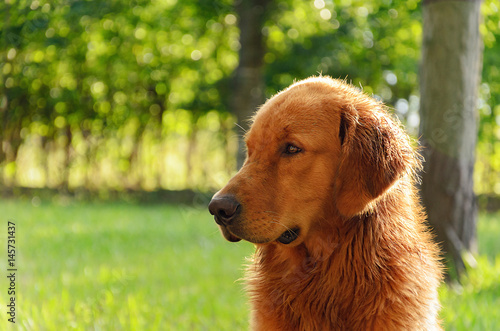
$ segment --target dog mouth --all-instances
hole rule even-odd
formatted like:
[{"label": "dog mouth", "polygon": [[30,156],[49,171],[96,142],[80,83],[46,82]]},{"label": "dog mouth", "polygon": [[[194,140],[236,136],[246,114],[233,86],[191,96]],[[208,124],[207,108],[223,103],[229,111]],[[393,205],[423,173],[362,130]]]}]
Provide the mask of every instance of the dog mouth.
[{"label": "dog mouth", "polygon": [[292,228],[294,229],[290,229],[281,234],[281,236],[276,240],[279,242],[286,245],[291,243],[297,239],[300,233],[300,229],[298,228]]},{"label": "dog mouth", "polygon": [[225,239],[229,241],[230,242],[238,242],[242,239],[232,234],[234,233],[229,232],[229,230],[224,226],[220,226],[221,231]]},{"label": "dog mouth", "polygon": [[[245,236],[241,237],[236,235],[228,230],[226,226],[220,226],[222,233],[226,240],[230,242],[237,242],[243,239],[256,244],[262,244],[269,243],[269,240],[259,240],[255,238],[245,238]],[[291,244],[293,242],[299,237],[300,233],[300,228],[292,228],[282,233],[276,240],[278,242],[285,245]]]}]

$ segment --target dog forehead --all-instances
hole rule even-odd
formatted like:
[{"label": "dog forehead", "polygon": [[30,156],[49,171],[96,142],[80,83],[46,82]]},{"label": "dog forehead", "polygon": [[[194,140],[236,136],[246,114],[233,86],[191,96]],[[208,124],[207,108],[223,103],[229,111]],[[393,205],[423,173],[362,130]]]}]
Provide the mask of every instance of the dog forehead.
[{"label": "dog forehead", "polygon": [[331,103],[327,90],[321,86],[316,86],[311,84],[311,86],[305,85],[301,85],[290,88],[276,95],[269,100],[258,110],[253,119],[253,123],[246,139],[254,139],[263,138],[267,143],[271,142],[270,139],[278,139],[293,135],[309,135],[313,133],[317,133],[321,127],[328,127],[331,118],[335,117],[335,110]]},{"label": "dog forehead", "polygon": [[265,113],[260,116],[256,116],[252,125],[245,137],[248,147],[253,148],[259,146],[268,147],[273,144],[277,144],[288,136],[290,132],[290,127],[288,123],[283,121],[277,113]]},{"label": "dog forehead", "polygon": [[260,109],[254,118],[254,121],[247,135],[247,142],[271,144],[294,136],[301,135],[301,136],[308,135],[316,126],[319,119],[314,117],[314,115],[297,107],[290,107],[290,105],[276,104],[270,105],[265,105]]}]

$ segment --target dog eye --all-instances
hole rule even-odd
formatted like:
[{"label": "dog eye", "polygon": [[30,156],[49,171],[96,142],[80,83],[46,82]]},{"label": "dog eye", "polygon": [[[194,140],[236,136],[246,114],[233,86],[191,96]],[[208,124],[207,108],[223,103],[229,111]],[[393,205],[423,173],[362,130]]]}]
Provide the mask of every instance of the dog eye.
[{"label": "dog eye", "polygon": [[290,144],[286,145],[285,154],[295,154],[301,152],[302,150],[298,147],[294,145]]}]

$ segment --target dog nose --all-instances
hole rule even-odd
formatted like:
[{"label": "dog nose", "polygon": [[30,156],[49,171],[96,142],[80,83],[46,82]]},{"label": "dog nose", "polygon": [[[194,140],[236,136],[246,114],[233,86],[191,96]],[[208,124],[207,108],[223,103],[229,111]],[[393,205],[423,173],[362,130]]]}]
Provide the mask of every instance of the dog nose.
[{"label": "dog nose", "polygon": [[239,213],[241,209],[239,203],[234,196],[227,195],[219,197],[214,197],[209,204],[208,208],[211,214],[214,215],[215,222],[220,225],[229,225],[236,217]]}]

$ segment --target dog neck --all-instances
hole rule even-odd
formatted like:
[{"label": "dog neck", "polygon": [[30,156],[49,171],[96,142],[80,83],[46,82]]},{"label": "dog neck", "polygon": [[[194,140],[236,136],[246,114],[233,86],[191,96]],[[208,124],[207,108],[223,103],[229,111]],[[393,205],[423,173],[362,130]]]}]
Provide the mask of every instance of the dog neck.
[{"label": "dog neck", "polygon": [[[353,233],[363,233],[363,229],[367,226],[363,222],[370,223],[369,219],[358,218],[351,220],[358,224],[337,228],[331,227],[330,231],[325,231],[324,225],[322,233],[315,233],[313,228],[306,241],[294,247],[289,247],[276,243],[259,246],[256,251],[254,264],[249,267],[247,274],[248,283],[254,306],[261,314],[270,314],[262,317],[268,324],[275,319],[276,325],[267,325],[265,329],[312,330],[322,330],[326,324],[333,329],[344,329],[344,319],[351,315],[355,304],[354,299],[359,288],[355,285],[360,277],[377,278],[376,274],[368,275],[371,271],[364,266],[357,265],[351,261],[357,241],[364,240]],[[330,320],[326,323],[317,319],[318,316],[324,316]],[[318,324],[314,325],[303,325],[304,321],[309,321]],[[373,265],[374,261],[362,261],[368,265]],[[345,234],[350,235],[350,242],[346,242]],[[312,318],[303,318],[304,314],[310,314]],[[358,243],[365,247],[365,243]]]},{"label": "dog neck", "polygon": [[[254,309],[254,324],[260,325],[259,321],[266,321],[265,329],[281,330],[368,329],[383,327],[383,325],[369,325],[365,323],[374,323],[370,315],[380,314],[391,301],[405,293],[412,295],[422,286],[434,286],[435,279],[430,279],[428,284],[411,278],[421,270],[419,264],[435,263],[421,256],[422,247],[418,242],[418,238],[404,237],[406,227],[422,227],[416,221],[403,215],[394,217],[394,210],[377,209],[385,214],[371,213],[353,217],[348,219],[339,217],[335,220],[328,220],[329,228],[325,228],[325,223],[318,227],[321,231],[312,230],[304,242],[294,247],[288,247],[278,243],[274,243],[258,246],[254,258],[254,263],[247,269],[247,279]],[[350,321],[367,322],[359,325],[349,325]],[[305,321],[314,324],[304,326]],[[359,318],[366,314],[365,320]],[[393,214],[392,218],[386,214]],[[399,281],[393,281],[399,277]]]}]

